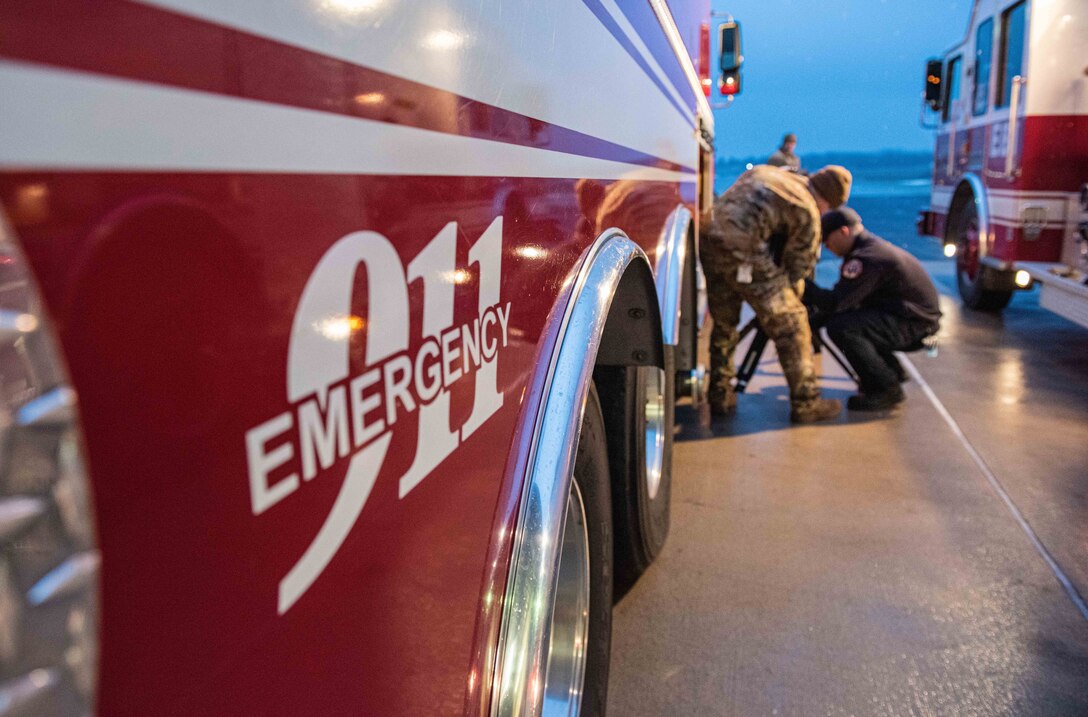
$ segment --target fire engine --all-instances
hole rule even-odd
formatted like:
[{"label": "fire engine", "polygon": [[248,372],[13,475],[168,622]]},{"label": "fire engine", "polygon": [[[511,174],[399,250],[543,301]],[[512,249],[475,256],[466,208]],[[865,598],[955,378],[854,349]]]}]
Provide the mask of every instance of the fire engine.
[{"label": "fire engine", "polygon": [[740,28],[726,21],[712,29],[724,51],[712,70],[709,3],[656,0],[425,0],[108,0],[47,2],[0,2],[0,631],[0,711],[5,714],[200,715],[586,715],[604,712],[612,604],[660,552],[668,530],[674,404],[679,392],[699,389],[697,227],[712,198],[714,129],[708,95],[740,91]]},{"label": "fire engine", "polygon": [[955,256],[958,289],[967,307],[999,311],[1007,305],[1014,291],[1041,284],[1040,304],[1084,326],[1088,326],[1088,107],[1088,16],[1080,0],[975,0],[965,39],[939,58],[926,63],[925,116],[938,128],[930,207],[919,220],[920,232],[943,238],[946,256]]}]

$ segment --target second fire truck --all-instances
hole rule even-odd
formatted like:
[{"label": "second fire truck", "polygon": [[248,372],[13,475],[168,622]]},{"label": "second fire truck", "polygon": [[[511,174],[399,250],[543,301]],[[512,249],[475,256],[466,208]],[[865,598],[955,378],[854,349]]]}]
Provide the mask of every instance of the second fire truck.
[{"label": "second fire truck", "polygon": [[930,206],[920,219],[920,232],[942,238],[948,256],[955,256],[958,290],[969,308],[996,310],[1005,308],[1015,290],[1041,285],[1041,305],[1088,328],[1088,148],[1088,8],[1079,0],[975,0],[965,39],[926,67],[926,99],[929,115],[938,128]]}]

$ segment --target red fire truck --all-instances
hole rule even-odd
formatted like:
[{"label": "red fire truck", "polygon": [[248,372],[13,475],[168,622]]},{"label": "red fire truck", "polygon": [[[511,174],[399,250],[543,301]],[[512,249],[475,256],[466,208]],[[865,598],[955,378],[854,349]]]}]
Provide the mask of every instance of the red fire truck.
[{"label": "red fire truck", "polygon": [[943,238],[948,256],[955,256],[959,291],[969,308],[1004,309],[1015,289],[1041,284],[1041,305],[1088,327],[1088,143],[1088,10],[1080,0],[975,0],[965,40],[926,66],[926,110],[939,129],[936,143],[931,205],[920,221],[921,232]]},{"label": "red fire truck", "polygon": [[716,79],[724,94],[739,88],[740,42],[735,22],[718,27],[727,50],[711,75],[709,3],[656,0],[426,0],[101,0],[46,3],[10,0],[0,3],[0,535],[0,710],[3,714],[202,715],[587,715],[604,711],[612,603],[658,555],[668,530],[673,409],[678,384],[696,384],[697,226],[711,199],[714,131],[707,95]]}]

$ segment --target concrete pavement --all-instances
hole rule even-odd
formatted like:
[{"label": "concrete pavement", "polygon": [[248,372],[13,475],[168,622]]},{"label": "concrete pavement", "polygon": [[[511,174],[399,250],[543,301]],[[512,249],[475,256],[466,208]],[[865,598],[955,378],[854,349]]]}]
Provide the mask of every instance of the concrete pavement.
[{"label": "concrete pavement", "polygon": [[[672,530],[663,554],[615,610],[609,713],[621,715],[1088,715],[1088,618],[1064,590],[1052,568],[1065,572],[1080,595],[1088,594],[1088,510],[1088,378],[1081,367],[1088,352],[1088,334],[1027,306],[1036,321],[996,340],[993,317],[963,316],[955,299],[946,299],[945,345],[935,361],[914,353],[919,375],[948,413],[942,416],[916,379],[907,384],[908,403],[891,415],[847,415],[830,425],[790,427],[785,385],[771,347],[735,417],[720,422],[683,407],[674,458]],[[828,356],[821,366],[826,395],[845,399],[853,387]],[[987,476],[988,470],[1055,562],[1049,565]],[[936,262],[930,269],[948,292],[947,266]],[[1014,305],[1005,322],[1023,322]]]}]

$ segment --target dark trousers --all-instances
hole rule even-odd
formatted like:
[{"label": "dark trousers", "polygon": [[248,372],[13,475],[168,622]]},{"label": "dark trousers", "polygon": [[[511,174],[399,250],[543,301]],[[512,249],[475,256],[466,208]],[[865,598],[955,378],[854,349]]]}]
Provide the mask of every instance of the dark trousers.
[{"label": "dark trousers", "polygon": [[877,309],[859,309],[833,315],[825,325],[831,340],[839,347],[859,376],[861,393],[872,394],[881,393],[898,386],[903,370],[893,352],[918,350],[922,339],[936,331],[936,325],[928,320],[907,318]]}]

